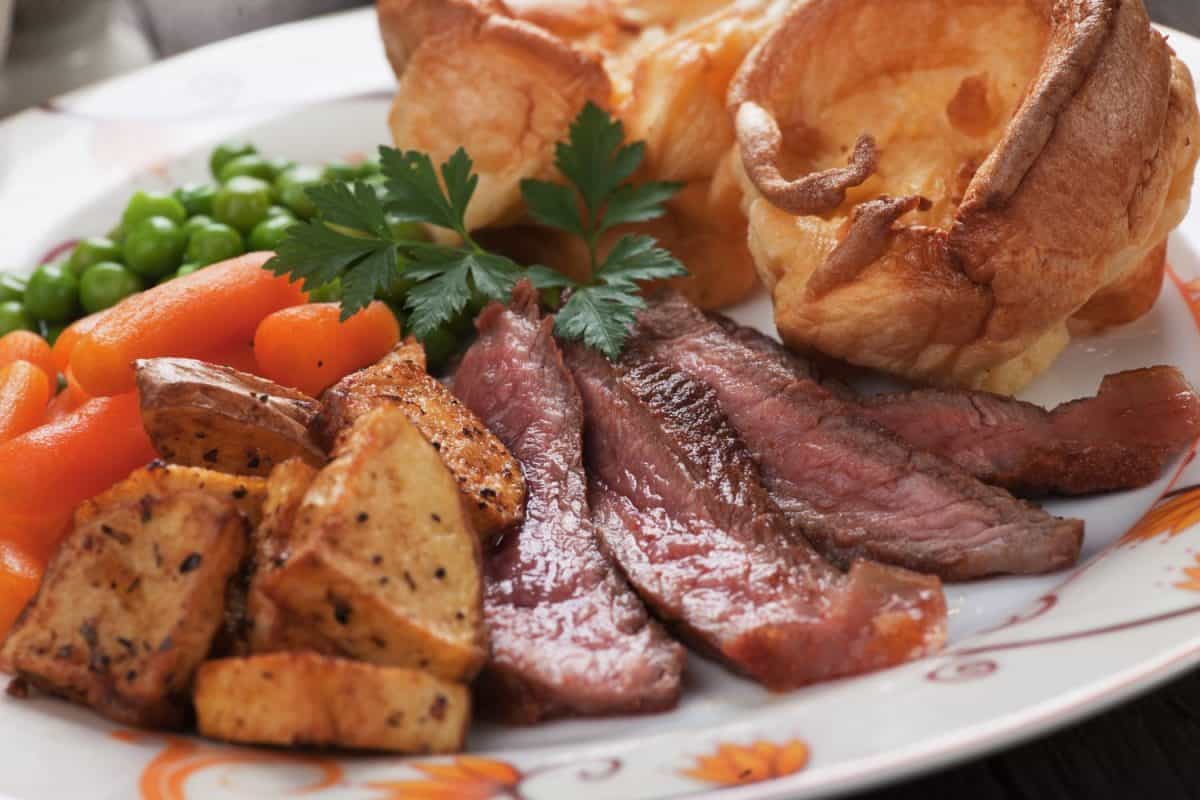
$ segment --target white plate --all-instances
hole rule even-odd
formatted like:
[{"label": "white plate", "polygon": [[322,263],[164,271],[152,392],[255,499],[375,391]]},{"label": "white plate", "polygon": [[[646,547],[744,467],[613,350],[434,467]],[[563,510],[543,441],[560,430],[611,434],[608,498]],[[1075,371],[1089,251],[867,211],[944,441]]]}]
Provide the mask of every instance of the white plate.
[{"label": "white plate", "polygon": [[[84,710],[51,700],[0,700],[0,792],[24,800],[86,797],[209,800],[285,796],[308,788],[307,798],[574,800],[703,797],[721,787],[720,798],[809,798],[856,789],[953,762],[1062,725],[1150,687],[1200,662],[1200,490],[1200,467],[1183,464],[1147,490],[1050,505],[1053,511],[1087,519],[1084,561],[1076,572],[1049,577],[1002,579],[949,588],[951,643],[943,655],[876,674],[776,696],[693,658],[684,700],[674,713],[642,718],[559,722],[521,730],[479,725],[470,739],[472,757],[455,759],[335,758],[226,747],[187,738],[120,731]],[[371,12],[363,11],[269,30],[193,52],[121,79],[66,97],[0,124],[0,264],[28,268],[57,242],[109,229],[133,186],[164,187],[204,176],[210,144],[238,132],[268,153],[317,162],[369,150],[388,138],[384,120],[394,79],[386,65]],[[1194,213],[1171,243],[1172,276],[1155,311],[1137,323],[1098,339],[1078,342],[1025,397],[1048,404],[1094,392],[1102,374],[1160,362],[1179,365],[1200,384],[1200,214]],[[768,303],[762,297],[736,310],[739,319],[770,328]],[[1200,73],[1200,41],[1172,33],[1175,47]],[[1169,492],[1132,537],[1126,534]]]}]

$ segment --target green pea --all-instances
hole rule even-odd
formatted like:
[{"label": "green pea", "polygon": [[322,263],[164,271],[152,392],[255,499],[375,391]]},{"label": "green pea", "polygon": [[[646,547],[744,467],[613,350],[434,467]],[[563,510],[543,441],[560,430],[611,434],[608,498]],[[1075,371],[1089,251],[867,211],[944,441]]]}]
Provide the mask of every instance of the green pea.
[{"label": "green pea", "polygon": [[213,151],[210,157],[209,164],[211,173],[215,178],[220,176],[221,170],[228,162],[237,157],[257,153],[255,146],[247,142],[231,141],[218,145]]},{"label": "green pea", "polygon": [[54,345],[61,334],[67,327],[69,323],[52,323],[42,320],[37,323],[37,332],[52,346]]},{"label": "green pea", "polygon": [[294,213],[288,207],[281,205],[273,205],[268,209],[267,218],[284,217],[294,219],[296,218]]},{"label": "green pea", "polygon": [[125,237],[127,232],[127,228],[123,223],[119,223],[111,229],[105,236],[119,245],[123,243]]},{"label": "green pea", "polygon": [[377,293],[377,298],[394,305],[403,305],[407,293],[415,282],[403,274],[406,263],[402,256],[399,260],[398,268],[393,278],[388,285]]},{"label": "green pea", "polygon": [[16,330],[24,330],[35,331],[35,322],[21,302],[12,300],[0,302],[0,336]]},{"label": "green pea", "polygon": [[182,227],[186,235],[190,238],[199,229],[211,224],[215,224],[215,220],[210,216],[202,214],[191,217],[186,221]]},{"label": "green pea", "polygon": [[458,336],[451,326],[445,326],[434,331],[421,340],[425,350],[430,373],[434,373],[450,359],[458,349]]},{"label": "green pea", "polygon": [[188,216],[186,209],[181,202],[170,195],[159,192],[138,191],[131,198],[123,214],[122,223],[128,230],[139,222],[153,216],[159,216],[164,217],[177,224],[182,224]]},{"label": "green pea", "polygon": [[396,320],[401,331],[403,331],[407,324],[408,314],[402,306],[396,304],[388,303],[386,304]]},{"label": "green pea", "polygon": [[160,280],[159,283],[165,283],[175,279],[189,275],[204,268],[205,265],[194,263],[184,263],[179,269]]},{"label": "green pea", "polygon": [[80,241],[73,250],[68,261],[70,267],[76,276],[81,276],[86,269],[95,264],[108,261],[121,261],[121,248],[112,240],[106,237],[89,237]]},{"label": "green pea", "polygon": [[28,278],[24,276],[11,273],[2,273],[0,276],[0,302],[15,301],[23,301],[28,282]]},{"label": "green pea", "polygon": [[296,161],[283,157],[275,157],[267,160],[267,162],[274,170],[276,176],[296,166]]},{"label": "green pea", "polygon": [[322,175],[323,182],[351,181],[360,177],[359,168],[344,161],[335,161],[327,164],[324,169]]},{"label": "green pea", "polygon": [[189,183],[175,190],[173,195],[184,207],[190,218],[199,215],[211,215],[213,202],[218,186],[212,183]]},{"label": "green pea", "polygon": [[65,264],[48,264],[40,267],[30,277],[24,300],[25,309],[33,318],[54,322],[64,322],[73,318],[78,312],[79,300],[79,282],[74,273]]},{"label": "green pea", "polygon": [[227,225],[219,223],[212,223],[196,230],[189,239],[185,257],[188,262],[205,265],[219,262],[242,254],[245,250],[242,238],[238,231]]},{"label": "green pea", "polygon": [[320,168],[309,165],[299,165],[280,174],[274,184],[279,200],[301,218],[308,219],[317,213],[316,205],[308,195],[307,190],[322,183],[322,172]]},{"label": "green pea", "polygon": [[80,302],[85,312],[94,313],[115,305],[127,296],[141,291],[144,287],[142,279],[124,266],[113,262],[101,262],[87,269],[80,280]]},{"label": "green pea", "polygon": [[290,215],[269,217],[254,227],[249,236],[249,247],[251,251],[271,251],[276,250],[285,237],[288,229],[300,223]]},{"label": "green pea", "polygon": [[397,239],[403,241],[408,241],[421,242],[429,240],[429,236],[425,227],[419,222],[390,219],[388,225],[393,236]]},{"label": "green pea", "polygon": [[267,216],[267,212],[272,203],[271,186],[260,179],[249,176],[235,176],[219,190],[214,201],[214,215],[218,221],[230,225],[243,233],[247,233]]},{"label": "green pea", "polygon": [[343,295],[343,289],[340,279],[336,279],[324,285],[309,293],[309,302],[337,302],[341,300]]},{"label": "green pea", "polygon": [[380,175],[382,171],[381,163],[378,157],[371,157],[360,163],[357,167],[357,174],[359,178],[366,179],[376,175]]},{"label": "green pea", "polygon": [[126,266],[144,279],[153,280],[171,272],[180,265],[187,242],[187,236],[181,227],[165,217],[154,216],[137,223],[129,232],[122,248]]},{"label": "green pea", "polygon": [[220,179],[223,183],[240,175],[246,175],[268,181],[273,181],[277,174],[275,168],[268,162],[256,154],[247,154],[233,158],[222,167],[220,173]]}]

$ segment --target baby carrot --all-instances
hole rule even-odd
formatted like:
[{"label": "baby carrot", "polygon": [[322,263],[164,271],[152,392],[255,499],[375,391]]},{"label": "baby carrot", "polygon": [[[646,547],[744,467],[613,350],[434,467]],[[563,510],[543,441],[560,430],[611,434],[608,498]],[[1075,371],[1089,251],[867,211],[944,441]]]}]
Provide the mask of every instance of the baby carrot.
[{"label": "baby carrot", "polygon": [[55,397],[51,399],[47,407],[46,414],[46,422],[54,422],[71,413],[77,409],[81,403],[78,398],[68,391],[63,390],[59,392]]},{"label": "baby carrot", "polygon": [[74,513],[60,511],[46,515],[25,515],[9,513],[0,513],[0,549],[6,544],[14,545],[23,552],[41,561],[48,560],[71,525]]},{"label": "baby carrot", "polygon": [[376,301],[343,323],[339,321],[340,307],[333,303],[318,303],[281,310],[263,320],[255,334],[254,345],[256,360],[262,376],[315,396],[347,374],[377,361],[393,348],[399,339],[399,325],[386,304]]},{"label": "baby carrot", "polygon": [[252,253],[223,262],[128,297],[105,312],[102,319],[75,344],[69,364],[83,389],[92,396],[109,396],[132,390],[134,386],[133,360],[161,356],[201,357],[251,339],[260,321],[275,311],[305,302],[306,297],[299,286],[261,268],[271,253]]},{"label": "baby carrot", "polygon": [[47,406],[51,396],[50,378],[42,369],[27,361],[15,361],[0,369],[0,442],[5,442],[40,425],[46,420]]},{"label": "baby carrot", "polygon": [[19,360],[29,362],[43,371],[52,380],[58,372],[55,366],[50,345],[41,336],[26,330],[17,330],[0,337],[0,368]]},{"label": "baby carrot", "polygon": [[73,369],[69,365],[65,373],[66,387],[62,392],[69,395],[73,403],[73,407],[77,408],[92,397],[84,390],[75,377]]},{"label": "baby carrot", "polygon": [[0,516],[7,514],[41,517],[70,512],[76,505],[102,491],[128,475],[132,470],[153,460],[156,454],[143,428],[136,391],[121,395],[90,399],[74,411],[0,445]]},{"label": "baby carrot", "polygon": [[52,349],[53,362],[58,373],[65,373],[69,365],[71,356],[75,347],[80,339],[87,334],[99,323],[106,311],[100,311],[80,319],[73,323],[60,333]]},{"label": "baby carrot", "polygon": [[8,542],[0,542],[0,637],[6,636],[17,617],[36,592],[45,568],[45,562],[24,552],[18,547]]},{"label": "baby carrot", "polygon": [[253,342],[239,343],[222,351],[201,357],[202,360],[212,363],[231,367],[240,371],[252,374],[258,374],[258,368],[254,353]]}]

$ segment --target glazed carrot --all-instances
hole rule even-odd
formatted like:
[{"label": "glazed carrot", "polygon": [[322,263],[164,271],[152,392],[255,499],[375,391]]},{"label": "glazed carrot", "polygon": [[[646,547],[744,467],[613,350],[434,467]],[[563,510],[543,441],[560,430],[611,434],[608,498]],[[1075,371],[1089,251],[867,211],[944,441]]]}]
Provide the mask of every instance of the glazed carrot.
[{"label": "glazed carrot", "polygon": [[0,638],[6,635],[19,614],[36,592],[45,568],[45,561],[32,556],[9,542],[0,542]]},{"label": "glazed carrot", "polygon": [[120,396],[91,399],[69,414],[0,445],[0,515],[47,516],[72,511],[77,504],[107,488],[156,456],[142,425],[137,394],[131,392]]},{"label": "glazed carrot", "polygon": [[261,375],[284,385],[293,387],[314,396],[349,373],[373,363],[383,357],[398,341],[400,331],[395,317],[385,304],[376,301],[344,323],[339,322],[340,307],[333,303],[318,303],[286,309],[275,313],[263,320],[255,335],[255,355]]},{"label": "glazed carrot", "polygon": [[274,311],[304,303],[306,298],[298,283],[291,283],[261,268],[271,253],[252,253],[217,264],[129,297],[105,312],[103,318],[75,344],[69,362],[82,388],[93,396],[109,396],[132,390],[134,386],[133,360],[161,356],[201,357],[251,339],[259,323]]},{"label": "glazed carrot", "polygon": [[11,544],[27,554],[42,561],[48,560],[70,527],[74,513],[61,511],[53,514],[36,516],[7,513],[0,513],[0,549],[6,544]]},{"label": "glazed carrot", "polygon": [[29,431],[45,422],[47,414],[47,406],[51,396],[50,378],[41,368],[27,361],[16,361],[0,369],[0,442],[4,442]]},{"label": "glazed carrot", "polygon": [[69,392],[64,390],[59,392],[49,403],[46,410],[46,422],[54,422],[75,411],[81,403],[78,399]]},{"label": "glazed carrot", "polygon": [[32,364],[42,370],[48,378],[54,379],[58,371],[55,366],[50,345],[41,336],[26,330],[17,330],[0,337],[0,368],[19,360]]},{"label": "glazed carrot", "polygon": [[68,394],[72,401],[74,408],[77,408],[92,397],[81,386],[75,376],[72,368],[69,365],[65,373],[66,387],[62,392]]},{"label": "glazed carrot", "polygon": [[232,347],[225,350],[201,357],[202,360],[212,363],[231,367],[240,371],[258,375],[258,368],[254,352],[253,342],[248,341],[244,343],[239,343]]},{"label": "glazed carrot", "polygon": [[91,331],[100,321],[107,310],[91,314],[76,321],[61,332],[52,349],[52,355],[55,368],[60,373],[65,373],[69,365],[71,356],[75,347],[80,339]]}]

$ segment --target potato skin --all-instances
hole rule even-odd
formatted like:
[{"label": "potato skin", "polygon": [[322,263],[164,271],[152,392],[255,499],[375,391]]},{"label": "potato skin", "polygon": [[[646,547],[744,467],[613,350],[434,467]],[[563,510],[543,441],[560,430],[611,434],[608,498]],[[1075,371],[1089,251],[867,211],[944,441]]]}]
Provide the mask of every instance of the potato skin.
[{"label": "potato skin", "polygon": [[278,463],[297,456],[318,467],[326,457],[307,430],[320,407],[315,399],[262,378],[222,366],[185,358],[154,358],[134,362],[144,427],[162,458],[177,464],[205,467],[229,473],[265,476]]},{"label": "potato skin", "polygon": [[226,587],[245,551],[247,522],[234,499],[173,478],[166,481],[150,480],[145,470],[88,504],[50,563],[38,593],[22,613],[4,644],[2,656],[20,677],[44,691],[84,704],[119,723],[176,729],[185,725],[192,715],[188,699],[193,673],[209,652],[222,621]]},{"label": "potato skin", "polygon": [[322,394],[322,408],[313,426],[316,438],[328,448],[333,448],[339,435],[369,410],[384,405],[393,405],[401,409],[433,445],[457,481],[466,508],[477,531],[487,541],[520,522],[524,514],[525,484],[519,464],[485,425],[442,384],[427,374],[424,350],[419,343],[411,340],[402,344],[378,363],[350,375]]},{"label": "potato skin", "polygon": [[466,688],[416,670],[373,665],[309,653],[280,653],[205,662],[197,674],[194,696],[199,732],[211,738],[243,743],[381,750],[413,754],[446,753],[461,751],[470,719],[470,696]]},{"label": "potato skin", "polygon": [[340,653],[377,664],[420,668],[450,680],[468,680],[478,671],[486,655],[482,608],[481,548],[462,506],[456,483],[436,451],[401,409],[387,404],[360,417],[340,440],[333,460],[314,478],[294,519],[287,550],[269,563],[260,585],[268,598],[334,645]]}]

